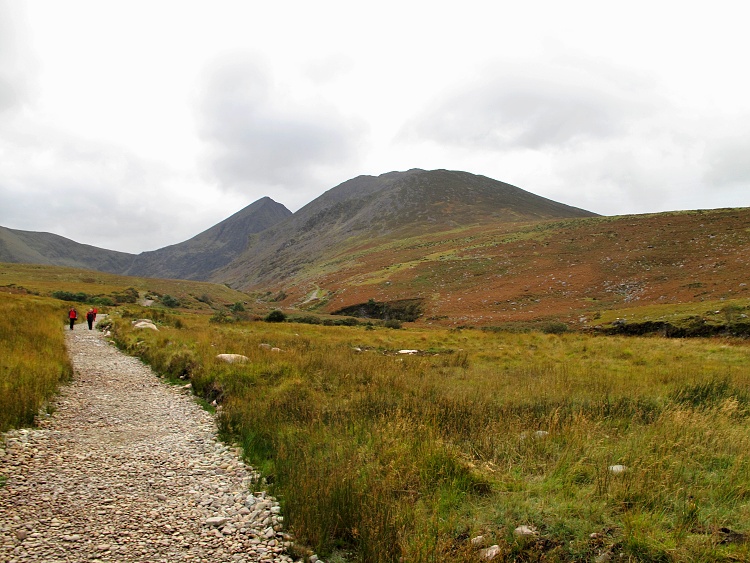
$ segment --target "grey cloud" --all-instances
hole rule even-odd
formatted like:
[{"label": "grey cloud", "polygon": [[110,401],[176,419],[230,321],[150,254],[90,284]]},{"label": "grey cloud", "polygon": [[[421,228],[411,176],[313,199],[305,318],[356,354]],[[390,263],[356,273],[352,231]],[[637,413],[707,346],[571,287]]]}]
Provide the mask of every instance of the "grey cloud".
[{"label": "grey cloud", "polygon": [[10,109],[18,105],[19,99],[17,94],[10,81],[0,75],[0,113]]},{"label": "grey cloud", "polygon": [[581,140],[611,138],[626,130],[631,122],[653,114],[661,103],[653,91],[645,90],[641,77],[633,77],[632,83],[623,82],[593,65],[580,64],[580,69],[572,66],[537,66],[528,69],[500,66],[488,69],[484,77],[436,101],[433,106],[408,124],[403,131],[403,136],[432,140],[440,143],[469,147],[493,149],[522,148],[537,149],[563,145]]},{"label": "grey cloud", "polygon": [[289,189],[302,181],[308,181],[316,169],[338,163],[346,163],[355,158],[364,129],[360,123],[339,114],[335,109],[315,100],[310,100],[307,105],[301,106],[288,102],[282,85],[277,85],[269,71],[248,57],[240,58],[236,57],[216,65],[206,80],[198,107],[199,131],[201,138],[206,142],[208,166],[224,188],[240,190],[250,185],[284,186]]},{"label": "grey cloud", "polygon": [[727,188],[741,184],[750,184],[750,161],[747,156],[750,152],[750,140],[743,137],[723,138],[709,145],[706,152],[706,159],[707,167],[703,179],[714,188]]},{"label": "grey cloud", "polygon": [[[195,210],[189,214],[179,194],[163,188],[168,172],[162,165],[143,160],[115,146],[73,137],[27,120],[22,132],[4,131],[0,138],[0,151],[4,156],[0,164],[0,225],[16,229],[52,232],[76,241],[121,251],[138,252],[182,241],[199,232]],[[175,216],[182,216],[181,220],[175,223]]]},{"label": "grey cloud", "polygon": [[22,5],[12,4],[0,0],[0,114],[19,107],[30,97],[36,70],[34,59],[26,51],[27,46],[18,31],[23,25],[24,14]]}]

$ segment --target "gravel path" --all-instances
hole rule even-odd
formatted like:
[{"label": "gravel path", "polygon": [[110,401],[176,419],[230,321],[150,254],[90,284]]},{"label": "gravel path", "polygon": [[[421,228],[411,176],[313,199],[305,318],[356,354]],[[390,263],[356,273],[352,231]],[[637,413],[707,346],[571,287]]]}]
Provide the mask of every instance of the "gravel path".
[{"label": "gravel path", "polygon": [[278,503],[263,493],[252,493],[253,471],[240,462],[235,452],[218,442],[212,416],[199,408],[186,391],[160,382],[148,367],[106,343],[100,331],[89,331],[83,323],[65,334],[75,373],[73,383],[65,386],[55,403],[56,411],[35,429],[15,431],[5,434],[5,445],[0,447],[0,475],[8,479],[5,486],[0,486],[0,562],[92,562],[216,562],[293,561],[284,551]]}]

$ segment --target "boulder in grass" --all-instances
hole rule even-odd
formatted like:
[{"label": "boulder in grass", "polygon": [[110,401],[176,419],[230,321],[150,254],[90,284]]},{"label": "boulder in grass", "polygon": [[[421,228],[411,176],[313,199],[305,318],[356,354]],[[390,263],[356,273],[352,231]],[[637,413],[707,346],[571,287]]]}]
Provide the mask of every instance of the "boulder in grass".
[{"label": "boulder in grass", "polygon": [[472,546],[477,547],[482,547],[485,543],[485,539],[483,535],[479,535],[471,539],[471,542]]},{"label": "boulder in grass", "polygon": [[157,331],[159,330],[155,324],[151,320],[145,319],[140,319],[133,322],[133,328],[142,329],[148,329],[152,330]]},{"label": "boulder in grass", "polygon": [[501,552],[499,545],[494,545],[488,548],[480,550],[480,557],[484,560],[492,560],[499,556]]},{"label": "boulder in grass", "polygon": [[533,526],[522,525],[517,527],[514,531],[514,535],[521,537],[527,537],[534,536],[538,535],[538,531]]},{"label": "boulder in grass", "polygon": [[229,354],[223,353],[225,354],[217,354],[216,358],[230,364],[239,363],[244,363],[250,360],[249,358],[243,355],[239,354]]},{"label": "boulder in grass", "polygon": [[612,465],[608,467],[609,472],[614,475],[620,475],[624,474],[627,470],[627,467],[623,465],[617,464],[619,465]]}]

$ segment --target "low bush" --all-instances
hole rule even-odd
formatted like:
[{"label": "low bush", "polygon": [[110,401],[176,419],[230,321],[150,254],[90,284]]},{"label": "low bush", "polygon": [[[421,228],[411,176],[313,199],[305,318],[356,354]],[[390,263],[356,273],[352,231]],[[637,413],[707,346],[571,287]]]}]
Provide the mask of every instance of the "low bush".
[{"label": "low bush", "polygon": [[172,296],[167,294],[168,295],[164,295],[160,298],[160,302],[165,306],[171,308],[176,308],[180,306],[180,301],[176,298]]},{"label": "low bush", "polygon": [[90,300],[90,296],[85,293],[81,292],[76,292],[76,293],[65,291],[53,291],[51,295],[55,298],[60,300],[78,302],[87,302]]},{"label": "low bush", "polygon": [[285,322],[287,318],[286,314],[279,310],[272,310],[264,319],[265,321],[271,323],[281,323]]}]

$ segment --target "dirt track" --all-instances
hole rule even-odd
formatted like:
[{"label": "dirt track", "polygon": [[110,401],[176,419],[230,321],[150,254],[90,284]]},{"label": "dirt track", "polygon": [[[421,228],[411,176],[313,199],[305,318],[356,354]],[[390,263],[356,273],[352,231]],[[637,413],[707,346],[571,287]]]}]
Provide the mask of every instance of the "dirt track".
[{"label": "dirt track", "polygon": [[65,386],[55,403],[55,411],[35,429],[15,431],[6,434],[4,449],[0,449],[0,474],[7,478],[6,486],[0,487],[0,561],[15,562],[29,561],[52,562],[105,561],[142,562],[207,561],[215,562],[292,561],[284,552],[279,505],[272,499],[252,488],[252,470],[241,463],[235,453],[217,441],[213,416],[200,409],[185,390],[164,384],[143,363],[120,352],[97,330],[89,331],[84,322],[65,334],[75,373],[73,383]]}]

